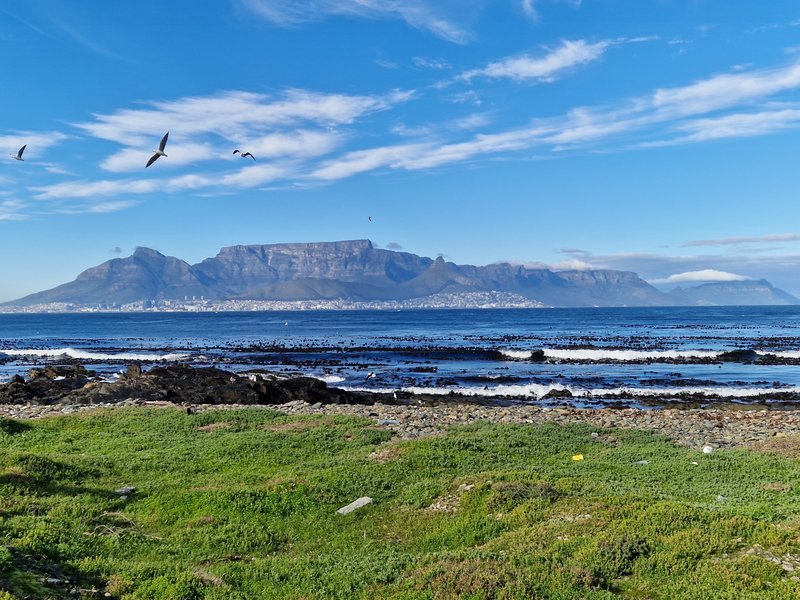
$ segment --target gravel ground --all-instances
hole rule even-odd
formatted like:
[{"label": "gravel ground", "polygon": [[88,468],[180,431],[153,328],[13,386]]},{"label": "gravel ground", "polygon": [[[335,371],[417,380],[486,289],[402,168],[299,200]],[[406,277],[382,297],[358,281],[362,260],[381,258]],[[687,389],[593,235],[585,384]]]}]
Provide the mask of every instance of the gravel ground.
[{"label": "gravel ground", "polygon": [[[800,410],[779,410],[671,409],[653,410],[605,408],[601,409],[553,408],[526,405],[503,407],[456,403],[421,407],[417,406],[308,404],[299,400],[281,405],[260,407],[281,411],[290,415],[357,415],[374,420],[377,425],[396,431],[402,440],[440,433],[451,426],[484,420],[496,423],[538,424],[551,423],[561,424],[581,423],[604,428],[616,427],[652,430],[671,438],[677,443],[700,450],[706,444],[715,449],[758,445],[771,439],[800,435]],[[177,407],[172,403],[128,401],[122,403],[86,405],[0,405],[0,417],[26,419],[63,415],[101,408],[136,406]],[[245,407],[244,405],[192,405],[192,411],[225,410]],[[184,411],[186,406],[176,406]]]}]

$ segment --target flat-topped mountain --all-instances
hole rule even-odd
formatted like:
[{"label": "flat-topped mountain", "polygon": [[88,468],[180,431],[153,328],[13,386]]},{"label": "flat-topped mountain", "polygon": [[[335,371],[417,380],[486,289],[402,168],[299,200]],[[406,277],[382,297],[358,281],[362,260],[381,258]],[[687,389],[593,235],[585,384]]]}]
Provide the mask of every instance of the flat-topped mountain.
[{"label": "flat-topped mountain", "polygon": [[[201,297],[208,300],[298,300],[399,301],[423,298],[438,294],[464,294],[478,292],[503,292],[550,306],[649,306],[712,303],[705,295],[694,297],[689,289],[666,294],[650,285],[634,273],[610,270],[555,271],[505,263],[484,266],[458,265],[440,258],[433,259],[409,253],[376,248],[368,239],[351,241],[231,246],[221,249],[217,255],[194,265],[147,248],[138,248],[130,257],[113,259],[83,272],[72,282],[7,303],[12,306],[64,303],[83,305],[119,305],[144,301],[182,300]],[[747,304],[751,298],[763,299],[768,297],[750,292],[739,296],[728,290],[723,294],[725,301],[716,304]],[[764,282],[773,291],[771,295],[784,303],[800,301]]]}]

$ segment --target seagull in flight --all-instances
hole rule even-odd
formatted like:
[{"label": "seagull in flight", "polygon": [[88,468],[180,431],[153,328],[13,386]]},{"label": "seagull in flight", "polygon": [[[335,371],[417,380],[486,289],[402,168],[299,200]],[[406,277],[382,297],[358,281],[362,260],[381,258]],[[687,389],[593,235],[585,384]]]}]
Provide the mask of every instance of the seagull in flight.
[{"label": "seagull in flight", "polygon": [[146,168],[153,164],[160,156],[167,156],[164,151],[168,139],[169,131],[163,137],[160,142],[158,150],[154,150],[154,154],[150,158],[144,167]]},{"label": "seagull in flight", "polygon": [[249,157],[253,159],[255,162],[255,158],[249,151],[243,153],[239,151],[241,150],[235,149],[233,152],[234,155],[238,153],[242,158]]},{"label": "seagull in flight", "polygon": [[25,161],[22,157],[27,145],[27,143],[20,148],[16,154],[12,154],[9,156],[11,156],[16,160],[21,161]]}]

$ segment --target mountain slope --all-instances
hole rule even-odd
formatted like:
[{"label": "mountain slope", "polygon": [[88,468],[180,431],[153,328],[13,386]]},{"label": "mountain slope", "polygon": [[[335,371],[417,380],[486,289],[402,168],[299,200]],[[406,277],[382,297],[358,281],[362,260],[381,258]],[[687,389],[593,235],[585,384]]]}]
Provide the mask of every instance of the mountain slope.
[{"label": "mountain slope", "polygon": [[773,287],[767,280],[752,280],[708,283],[689,288],[676,288],[668,294],[682,304],[697,305],[795,305],[800,304],[800,300],[784,291]]},{"label": "mountain slope", "polygon": [[705,285],[664,294],[631,272],[604,270],[553,271],[504,263],[481,266],[465,265],[377,248],[368,240],[334,242],[229,246],[221,249],[217,255],[194,265],[147,248],[138,248],[131,257],[110,260],[83,272],[72,282],[7,303],[12,306],[64,303],[93,306],[188,298],[293,301],[297,300],[398,301],[429,297],[435,294],[460,294],[478,292],[508,292],[551,306],[656,306],[708,304],[798,304],[800,300],[773,287],[764,280]]},{"label": "mountain slope", "polygon": [[142,300],[175,299],[202,295],[208,298],[219,297],[214,288],[186,262],[176,258],[166,256],[149,248],[137,248],[131,257],[113,259],[84,271],[73,281],[49,290],[33,294],[7,304],[18,305],[28,305],[59,302],[82,304],[121,304]]}]

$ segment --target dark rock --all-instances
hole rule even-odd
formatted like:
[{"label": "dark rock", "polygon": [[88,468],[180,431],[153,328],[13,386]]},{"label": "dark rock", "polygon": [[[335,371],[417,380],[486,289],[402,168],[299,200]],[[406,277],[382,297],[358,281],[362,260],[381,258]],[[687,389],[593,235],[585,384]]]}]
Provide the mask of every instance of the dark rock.
[{"label": "dark rock", "polygon": [[530,362],[543,362],[546,358],[544,350],[540,349],[532,351],[531,356],[529,359]]},{"label": "dark rock", "polygon": [[125,374],[125,377],[129,379],[134,379],[142,375],[142,369],[140,363],[133,363],[129,365]]},{"label": "dark rock", "polygon": [[[0,403],[15,404],[34,402],[45,404],[89,404],[121,402],[134,399],[140,402],[153,401],[165,401],[187,405],[210,404],[283,404],[294,401],[325,404],[340,403],[370,404],[375,401],[367,395],[357,395],[335,388],[329,388],[323,381],[306,377],[276,380],[253,380],[214,367],[200,368],[179,364],[159,367],[137,374],[137,367],[132,366],[133,377],[128,375],[113,383],[94,381],[72,369],[70,377],[58,375],[63,371],[33,370],[35,377],[26,382],[17,380],[0,387]],[[191,415],[191,407],[186,411]]]},{"label": "dark rock", "polygon": [[756,351],[747,349],[740,349],[722,353],[716,359],[723,362],[732,362],[751,363],[756,361],[761,357]]},{"label": "dark rock", "polygon": [[550,389],[541,399],[554,398],[571,398],[573,395],[571,391],[567,389]]}]

